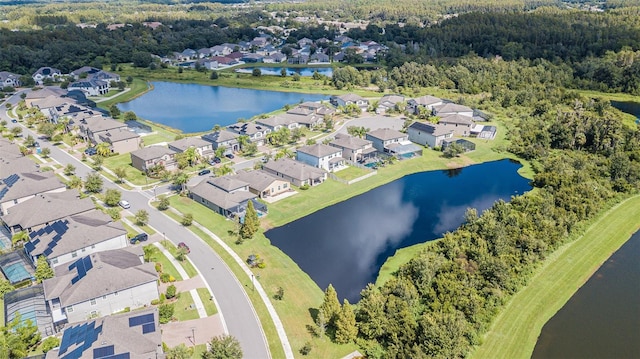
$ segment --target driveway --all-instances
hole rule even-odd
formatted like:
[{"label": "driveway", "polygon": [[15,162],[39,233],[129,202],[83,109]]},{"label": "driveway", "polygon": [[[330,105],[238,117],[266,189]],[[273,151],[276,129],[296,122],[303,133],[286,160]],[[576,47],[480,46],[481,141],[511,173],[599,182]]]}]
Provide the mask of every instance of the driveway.
[{"label": "driveway", "polygon": [[[219,314],[208,317],[186,321],[176,322],[172,322],[160,325],[162,332],[162,340],[170,347],[174,347],[180,344],[184,344],[189,347],[210,342],[212,337],[223,335],[224,333]],[[180,308],[175,309],[180,311]]]}]

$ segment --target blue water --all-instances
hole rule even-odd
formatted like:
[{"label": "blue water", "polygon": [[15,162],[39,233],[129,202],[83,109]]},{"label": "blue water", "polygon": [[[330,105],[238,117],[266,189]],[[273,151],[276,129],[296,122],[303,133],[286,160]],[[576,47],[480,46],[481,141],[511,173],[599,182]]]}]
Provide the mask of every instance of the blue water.
[{"label": "blue water", "polygon": [[[285,67],[287,74],[287,76],[291,76],[296,73],[302,76],[309,77],[313,76],[314,72],[318,72],[319,74],[331,77],[333,73],[333,68],[329,67],[303,68],[297,68]],[[260,69],[262,75],[268,75],[281,76],[281,71],[284,67],[248,67],[241,69],[237,70],[240,72],[252,73],[253,69],[256,68]]]},{"label": "blue water", "polygon": [[288,104],[293,105],[303,101],[313,101],[328,100],[329,96],[325,95],[246,89],[165,82],[152,82],[154,89],[139,97],[129,102],[118,104],[120,111],[132,111],[139,117],[174,128],[178,129],[186,133],[209,131],[217,124],[224,126],[232,124],[241,119],[249,119],[257,115],[281,109]]},{"label": "blue water", "polygon": [[424,172],[410,175],[314,213],[284,226],[270,230],[265,233],[272,243],[288,255],[324,290],[330,283],[336,288],[339,298],[346,298],[352,303],[358,301],[360,292],[369,282],[374,282],[381,266],[397,249],[439,238],[446,232],[454,230],[462,223],[465,211],[471,206],[480,212],[488,208],[498,199],[509,200],[511,196],[521,194],[531,189],[528,180],[517,174],[521,164],[507,160],[501,160],[454,170]]},{"label": "blue water", "polygon": [[640,120],[640,102],[628,102],[614,101],[610,101],[612,107],[616,108],[621,111],[635,116],[637,118],[636,122],[637,124]]}]

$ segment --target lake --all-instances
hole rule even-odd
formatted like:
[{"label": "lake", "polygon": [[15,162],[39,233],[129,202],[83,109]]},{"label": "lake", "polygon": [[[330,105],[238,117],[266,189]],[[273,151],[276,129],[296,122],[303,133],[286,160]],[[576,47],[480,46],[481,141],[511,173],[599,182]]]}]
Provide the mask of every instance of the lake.
[{"label": "lake", "polygon": [[636,118],[640,119],[640,103],[638,102],[628,102],[614,101],[610,101],[611,105],[615,108],[623,112],[636,116]]},{"label": "lake", "polygon": [[360,291],[369,283],[374,282],[381,266],[397,249],[439,238],[446,232],[456,229],[462,222],[464,214],[469,207],[477,208],[479,212],[490,207],[498,199],[509,200],[511,196],[521,194],[531,189],[528,180],[520,176],[517,172],[521,165],[508,159],[452,170],[424,172],[410,175],[314,213],[283,226],[269,230],[265,234],[274,246],[278,247],[297,263],[323,290],[331,283],[336,288],[339,298],[346,298],[352,303],[358,302]]},{"label": "lake", "polygon": [[640,232],[636,232],[628,241],[605,262],[596,272],[544,326],[531,358],[637,358],[640,353],[640,260]]},{"label": "lake", "polygon": [[261,70],[261,74],[264,75],[281,76],[281,72],[283,68],[286,69],[287,76],[292,76],[295,72],[302,76],[309,77],[313,76],[314,72],[318,72],[319,74],[331,77],[333,73],[333,67],[319,67],[303,68],[281,67],[248,67],[246,68],[239,69],[235,72],[252,73],[253,69],[257,68]]},{"label": "lake", "polygon": [[118,108],[122,111],[132,111],[139,117],[177,129],[187,133],[210,131],[217,124],[224,126],[236,123],[240,119],[249,119],[257,115],[274,111],[282,108],[288,104],[293,105],[303,101],[313,101],[328,100],[330,96],[324,95],[247,89],[166,82],[152,82],[154,89],[129,102],[118,104]]}]

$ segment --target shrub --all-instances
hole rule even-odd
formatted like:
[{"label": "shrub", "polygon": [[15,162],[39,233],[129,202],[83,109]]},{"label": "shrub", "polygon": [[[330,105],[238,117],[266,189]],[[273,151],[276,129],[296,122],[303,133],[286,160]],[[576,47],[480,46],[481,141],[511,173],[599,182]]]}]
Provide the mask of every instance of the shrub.
[{"label": "shrub", "polygon": [[170,201],[169,200],[165,195],[161,195],[159,198],[160,200],[158,204],[158,210],[159,210],[163,211],[168,209],[170,205]]},{"label": "shrub", "polygon": [[309,354],[310,353],[312,349],[311,344],[310,342],[306,342],[302,348],[300,349],[300,353],[305,356]]},{"label": "shrub", "polygon": [[131,310],[131,308],[129,307],[125,307],[123,311],[125,313],[130,312]]},{"label": "shrub", "polygon": [[274,295],[274,299],[279,300],[283,300],[284,296],[284,289],[281,287],[280,286]]},{"label": "shrub", "polygon": [[159,298],[160,303],[164,303],[166,300],[166,295],[164,293],[160,293]]},{"label": "shrub", "polygon": [[162,273],[162,264],[158,262],[156,263],[155,264],[155,269],[157,273]]},{"label": "shrub", "polygon": [[189,226],[192,224],[193,220],[193,214],[189,213],[185,213],[181,221],[181,224],[184,226]]},{"label": "shrub", "polygon": [[57,347],[60,345],[60,341],[61,340],[56,337],[48,337],[42,342],[41,346],[42,352],[46,353],[52,349]]},{"label": "shrub", "polygon": [[166,283],[170,281],[171,276],[167,273],[163,273],[160,275],[160,279],[162,283]]},{"label": "shrub", "polygon": [[165,324],[169,322],[172,318],[174,313],[174,305],[172,304],[163,304],[159,306],[159,321],[161,324]]},{"label": "shrub", "polygon": [[298,188],[301,190],[307,190],[311,187],[307,184],[305,184],[301,186]]},{"label": "shrub", "polygon": [[151,301],[151,305],[156,305],[160,304],[160,300],[158,299],[154,299]]},{"label": "shrub", "polygon": [[166,297],[167,299],[171,299],[175,297],[176,295],[177,290],[175,286],[176,285],[171,285],[167,287],[166,293]]},{"label": "shrub", "polygon": [[257,267],[261,269],[262,269],[266,268],[266,264],[265,262],[261,262],[257,264]]}]

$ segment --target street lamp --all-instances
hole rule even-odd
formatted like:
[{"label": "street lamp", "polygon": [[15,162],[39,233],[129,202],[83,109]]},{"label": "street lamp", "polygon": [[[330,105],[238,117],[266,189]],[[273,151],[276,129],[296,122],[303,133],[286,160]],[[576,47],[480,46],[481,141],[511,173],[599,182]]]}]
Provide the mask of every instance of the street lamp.
[{"label": "street lamp", "polygon": [[255,290],[255,286],[254,279],[255,278],[253,274],[251,274],[252,284],[252,291],[253,291]]},{"label": "street lamp", "polygon": [[194,346],[196,345],[195,342],[196,344],[195,333],[195,327],[191,327],[192,335],[192,342]]}]

